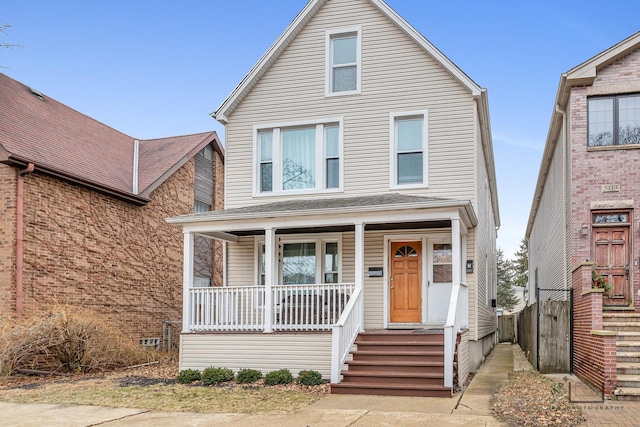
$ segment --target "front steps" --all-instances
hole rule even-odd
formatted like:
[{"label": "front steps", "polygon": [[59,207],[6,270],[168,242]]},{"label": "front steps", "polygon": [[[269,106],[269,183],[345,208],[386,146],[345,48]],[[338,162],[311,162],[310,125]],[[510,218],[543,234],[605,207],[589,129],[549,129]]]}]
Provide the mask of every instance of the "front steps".
[{"label": "front steps", "polygon": [[616,346],[617,396],[618,400],[629,400],[640,401],[640,313],[630,312],[625,312],[605,311],[603,314],[603,329],[617,332]]},{"label": "front steps", "polygon": [[359,394],[405,396],[452,397],[451,387],[444,387],[444,335],[442,330],[384,330],[361,333],[356,340],[357,350],[351,352],[353,359],[346,362],[348,369],[341,372],[343,379],[340,383],[331,385],[331,392],[335,394]]}]

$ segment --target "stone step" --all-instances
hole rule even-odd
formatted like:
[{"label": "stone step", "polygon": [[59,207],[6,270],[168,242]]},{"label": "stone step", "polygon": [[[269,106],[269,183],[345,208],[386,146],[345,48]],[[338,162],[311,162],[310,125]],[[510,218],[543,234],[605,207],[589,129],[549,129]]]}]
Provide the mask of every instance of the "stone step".
[{"label": "stone step", "polygon": [[640,322],[640,312],[618,312],[605,311],[603,314],[603,321],[619,321],[617,322],[623,321],[636,322],[634,321]]},{"label": "stone step", "polygon": [[618,351],[639,352],[640,352],[640,341],[617,341],[616,343],[616,347]]},{"label": "stone step", "polygon": [[616,392],[616,400],[627,401],[640,401],[640,388],[618,387],[618,390]]},{"label": "stone step", "polygon": [[[640,375],[640,363],[636,362],[617,361],[616,365],[618,377],[620,375]],[[636,361],[640,359],[635,358]]]},{"label": "stone step", "polygon": [[617,376],[617,384],[618,388],[640,388],[640,375],[634,375],[622,374]]},{"label": "stone step", "polygon": [[630,322],[606,322],[606,320],[603,324],[603,329],[608,330],[619,331],[640,332],[640,323]]},{"label": "stone step", "polygon": [[640,339],[640,332],[622,331],[618,331],[617,334],[617,340],[620,341],[639,341]]},{"label": "stone step", "polygon": [[639,361],[640,359],[640,354],[639,352],[631,351],[622,351],[618,350],[617,352],[616,350],[616,362],[619,363],[634,363]]}]

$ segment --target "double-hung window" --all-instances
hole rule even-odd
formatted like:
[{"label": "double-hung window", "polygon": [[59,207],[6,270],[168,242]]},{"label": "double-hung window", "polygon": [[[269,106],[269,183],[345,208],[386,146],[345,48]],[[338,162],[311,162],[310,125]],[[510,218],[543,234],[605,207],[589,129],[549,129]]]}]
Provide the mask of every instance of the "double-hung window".
[{"label": "double-hung window", "polygon": [[[287,285],[330,283],[339,283],[341,276],[340,266],[341,240],[339,236],[325,235],[321,237],[285,237],[281,238],[278,257],[279,263],[279,283]],[[258,284],[265,285],[265,248],[264,241],[260,239],[257,242],[257,260]]]},{"label": "double-hung window", "polygon": [[361,56],[361,31],[359,27],[351,28],[326,32],[326,60],[327,64],[326,77],[326,96],[341,94],[351,94],[360,92],[361,68],[360,60]]},{"label": "double-hung window", "polygon": [[342,119],[333,119],[317,123],[256,126],[256,132],[255,195],[261,195],[321,191],[339,191],[342,186]]},{"label": "double-hung window", "polygon": [[399,113],[392,113],[390,117],[391,163],[390,167],[391,173],[391,187],[423,187],[427,185],[427,167],[428,163],[427,152],[427,111]]},{"label": "double-hung window", "polygon": [[621,145],[633,145],[640,144],[640,95],[636,94],[632,95],[625,95],[589,98],[588,103],[588,147],[597,147]]}]

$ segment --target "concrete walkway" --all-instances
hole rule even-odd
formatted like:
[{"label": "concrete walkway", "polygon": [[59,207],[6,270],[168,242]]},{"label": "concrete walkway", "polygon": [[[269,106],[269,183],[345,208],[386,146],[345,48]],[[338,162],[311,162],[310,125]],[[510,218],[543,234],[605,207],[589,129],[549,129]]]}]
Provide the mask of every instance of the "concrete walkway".
[{"label": "concrete walkway", "polygon": [[274,427],[292,426],[311,427],[318,426],[327,427],[412,426],[434,427],[465,426],[473,427],[506,426],[491,416],[490,400],[499,384],[507,379],[508,373],[513,370],[513,355],[510,344],[498,344],[480,368],[465,393],[449,398],[395,397],[356,395],[331,395],[293,414],[281,415],[264,415],[156,412],[137,409],[37,404],[0,403],[1,425],[13,426],[85,427],[98,425],[107,427],[126,426],[251,426]]}]

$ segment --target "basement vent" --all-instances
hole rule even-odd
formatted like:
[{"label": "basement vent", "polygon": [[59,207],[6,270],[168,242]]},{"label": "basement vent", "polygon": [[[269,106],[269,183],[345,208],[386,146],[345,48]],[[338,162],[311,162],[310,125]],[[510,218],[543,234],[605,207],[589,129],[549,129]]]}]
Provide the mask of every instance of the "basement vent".
[{"label": "basement vent", "polygon": [[28,87],[29,91],[35,96],[42,100],[44,100],[44,95],[40,92],[30,87]]}]

